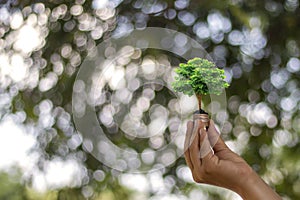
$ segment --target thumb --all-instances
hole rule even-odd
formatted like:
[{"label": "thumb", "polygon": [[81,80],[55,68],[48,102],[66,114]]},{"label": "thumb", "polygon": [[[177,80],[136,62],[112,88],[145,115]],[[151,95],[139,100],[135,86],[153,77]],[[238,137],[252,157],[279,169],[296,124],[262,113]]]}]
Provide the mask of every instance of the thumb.
[{"label": "thumb", "polygon": [[207,131],[210,143],[215,153],[216,153],[225,149],[228,149],[227,145],[225,143],[221,137],[220,138],[220,133],[216,130],[215,125],[213,120],[210,120],[210,123],[208,131]]}]

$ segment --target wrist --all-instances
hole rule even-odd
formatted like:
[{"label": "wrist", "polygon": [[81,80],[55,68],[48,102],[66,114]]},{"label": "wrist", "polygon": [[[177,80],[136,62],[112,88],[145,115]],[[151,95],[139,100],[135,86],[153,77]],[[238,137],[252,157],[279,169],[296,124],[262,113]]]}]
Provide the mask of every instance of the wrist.
[{"label": "wrist", "polygon": [[261,181],[259,176],[251,169],[251,171],[245,178],[245,182],[240,185],[240,187],[238,187],[238,189],[237,193],[245,200],[250,198],[251,194],[251,193],[254,194],[257,189],[257,185],[262,183],[259,182]]},{"label": "wrist", "polygon": [[241,175],[240,181],[238,185],[234,190],[237,194],[238,194],[244,199],[246,199],[248,195],[249,192],[250,194],[250,190],[253,190],[255,185],[259,182],[259,178],[258,175],[253,170],[250,166],[246,169],[243,169],[244,173],[242,174]]},{"label": "wrist", "polygon": [[279,200],[281,199],[279,195],[268,185],[264,182],[264,181],[256,172],[252,170],[246,178],[246,179],[245,183],[241,185],[238,189],[237,193],[245,200]]}]

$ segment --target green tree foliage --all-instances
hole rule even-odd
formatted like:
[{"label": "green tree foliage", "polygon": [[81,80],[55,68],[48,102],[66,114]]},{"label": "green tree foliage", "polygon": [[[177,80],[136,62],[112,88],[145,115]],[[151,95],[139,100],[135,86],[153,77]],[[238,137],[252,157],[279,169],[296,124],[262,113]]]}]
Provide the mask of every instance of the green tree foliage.
[{"label": "green tree foliage", "polygon": [[198,95],[217,94],[217,95],[221,93],[223,88],[227,88],[229,85],[225,80],[224,69],[218,69],[214,64],[214,63],[202,58],[195,58],[190,60],[186,63],[181,63],[175,70],[178,76],[175,77],[175,81],[171,84],[176,92],[182,92],[190,96],[194,94]]}]

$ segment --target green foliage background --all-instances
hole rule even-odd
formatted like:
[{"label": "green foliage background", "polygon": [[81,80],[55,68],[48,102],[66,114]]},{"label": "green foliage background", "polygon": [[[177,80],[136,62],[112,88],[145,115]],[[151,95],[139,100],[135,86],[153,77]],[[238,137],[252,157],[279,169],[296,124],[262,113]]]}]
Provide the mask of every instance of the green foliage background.
[{"label": "green foliage background", "polygon": [[[58,111],[51,126],[38,129],[39,148],[35,151],[40,151],[40,163],[55,157],[67,158],[69,154],[74,156],[84,164],[88,176],[83,184],[75,188],[67,188],[55,189],[45,194],[38,194],[30,189],[30,180],[22,181],[10,172],[3,172],[0,177],[0,199],[85,199],[84,190],[88,186],[94,189],[91,199],[132,199],[132,195],[138,191],[131,191],[118,181],[118,173],[104,166],[87,152],[81,144],[74,149],[67,145],[69,140],[75,132],[71,116],[71,99],[73,84],[81,62],[91,49],[118,30],[124,29],[128,32],[134,28],[154,27],[164,27],[185,33],[200,42],[219,67],[224,68],[231,86],[226,90],[227,100],[227,108],[218,115],[220,121],[225,120],[224,130],[222,135],[229,143],[238,145],[242,150],[236,149],[247,162],[285,199],[300,199],[300,179],[299,175],[300,165],[299,152],[300,120],[299,109],[300,92],[299,88],[300,24],[299,0],[284,0],[280,1],[260,0],[245,1],[241,0],[190,1],[152,0],[133,0],[115,1],[115,9],[99,17],[96,10],[92,9],[92,1],[64,1],[55,0],[51,1],[40,1],[46,9],[40,12],[55,13],[46,21],[45,44],[26,55],[28,60],[38,69],[38,84],[46,77],[56,73],[57,81],[52,88],[45,90],[37,85],[16,84],[12,81],[1,82],[1,95],[9,94],[10,101],[2,105],[0,116],[1,121],[9,114],[26,113],[26,119],[20,123],[27,125],[38,125],[42,116],[35,107],[44,100],[51,101],[53,110]],[[171,181],[169,193],[176,195],[180,193],[188,196],[194,189],[202,191],[207,199],[227,199],[224,190],[195,185],[178,178],[176,170],[185,165],[184,159],[180,158],[175,164],[165,169],[160,177],[166,181]],[[1,22],[1,53],[14,52],[13,44],[4,41],[9,41],[16,30],[12,29],[9,23]],[[8,5],[10,14],[23,9],[22,15],[27,19],[30,13],[34,13],[34,8],[39,1],[15,1]],[[97,25],[102,26],[103,34],[95,35],[83,20],[95,17]],[[70,13],[70,8],[76,4],[82,5],[83,11],[79,15]],[[105,172],[105,179],[99,182],[92,174],[97,170]],[[73,50],[71,56],[61,55],[65,44]],[[174,66],[183,61],[169,55]],[[149,199],[158,194],[152,190],[144,196]],[[60,125],[63,120],[68,124],[66,129]],[[250,110],[256,111],[257,115],[251,115]],[[57,74],[60,65],[63,71]],[[265,119],[263,113],[269,113]],[[66,7],[66,13],[61,12]],[[165,92],[166,99],[169,94]],[[125,143],[129,141],[118,140]],[[174,38],[173,45],[177,42]],[[46,170],[40,165],[41,170]]]}]

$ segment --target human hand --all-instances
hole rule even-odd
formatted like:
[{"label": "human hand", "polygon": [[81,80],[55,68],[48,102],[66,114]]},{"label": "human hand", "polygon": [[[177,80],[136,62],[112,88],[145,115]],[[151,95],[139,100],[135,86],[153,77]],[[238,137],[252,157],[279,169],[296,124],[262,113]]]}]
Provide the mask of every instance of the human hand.
[{"label": "human hand", "polygon": [[262,199],[266,200],[271,199],[281,199],[252,169],[240,156],[230,150],[221,138],[214,125],[214,123],[211,119],[209,129],[206,131],[201,121],[196,119],[195,122],[189,121],[187,127],[187,132],[185,142],[185,158],[188,165],[192,172],[193,178],[197,183],[204,183],[226,188],[236,192],[241,195],[245,199],[253,199],[257,200]]}]

